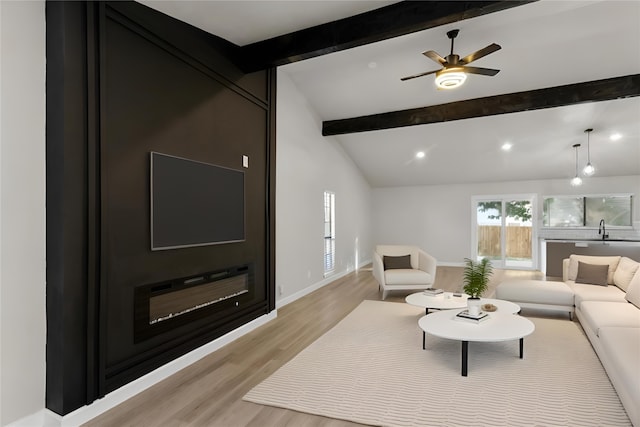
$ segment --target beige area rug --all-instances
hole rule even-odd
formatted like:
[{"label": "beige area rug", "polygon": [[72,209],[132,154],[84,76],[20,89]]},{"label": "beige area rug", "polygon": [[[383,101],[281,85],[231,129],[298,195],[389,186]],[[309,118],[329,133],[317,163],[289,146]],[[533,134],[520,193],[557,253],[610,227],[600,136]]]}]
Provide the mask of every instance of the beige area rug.
[{"label": "beige area rug", "polygon": [[568,320],[530,318],[536,325],[536,331],[524,340],[524,359],[518,358],[518,341],[495,343],[469,343],[469,377],[460,376],[461,342],[427,336],[427,350],[422,350],[422,332],[416,324],[424,310],[402,303],[364,301],[338,324],[264,381],[244,396],[243,400],[334,418],[366,424],[389,426],[623,426],[631,424],[596,355],[578,325]]}]

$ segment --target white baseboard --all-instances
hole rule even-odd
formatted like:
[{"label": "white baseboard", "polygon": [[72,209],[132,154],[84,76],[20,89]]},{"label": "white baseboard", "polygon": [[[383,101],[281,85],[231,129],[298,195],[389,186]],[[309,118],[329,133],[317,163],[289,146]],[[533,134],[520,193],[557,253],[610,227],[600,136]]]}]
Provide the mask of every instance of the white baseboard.
[{"label": "white baseboard", "polygon": [[[325,278],[324,279],[309,286],[293,294],[282,299],[276,301],[276,308],[280,308],[305,296],[316,290],[321,288],[332,282],[341,278],[353,272],[353,270],[345,270],[347,271],[340,272]],[[367,260],[362,262],[358,266],[358,270],[371,263],[371,260]]]},{"label": "white baseboard", "polygon": [[[291,295],[276,301],[276,308],[280,308],[314,291],[323,287],[330,283],[351,273],[353,270],[348,270],[326,278],[303,289]],[[464,262],[438,262],[436,266],[455,267],[463,267],[465,266]],[[371,267],[364,268],[373,261],[369,259],[359,264],[358,270],[365,271],[372,271]]]},{"label": "white baseboard", "polygon": [[437,266],[450,267],[464,267],[466,263],[462,262],[437,262]]},{"label": "white baseboard", "polygon": [[61,416],[52,412],[47,409],[43,409],[35,413],[29,415],[11,423],[6,425],[6,427],[55,427],[59,426],[62,418]]},{"label": "white baseboard", "polygon": [[12,427],[32,427],[36,426],[49,427],[73,427],[78,426],[92,419],[181,370],[222,347],[272,320],[277,317],[277,309],[270,313],[253,320],[222,336],[174,360],[139,378],[127,384],[86,406],[80,408],[64,416],[59,415],[47,409],[24,418],[10,425]]}]

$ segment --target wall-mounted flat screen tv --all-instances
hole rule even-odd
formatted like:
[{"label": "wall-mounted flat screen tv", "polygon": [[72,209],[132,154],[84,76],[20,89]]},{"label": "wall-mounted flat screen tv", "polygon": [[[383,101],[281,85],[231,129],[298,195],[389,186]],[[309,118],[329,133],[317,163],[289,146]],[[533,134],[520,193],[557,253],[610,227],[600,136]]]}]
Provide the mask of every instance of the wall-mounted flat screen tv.
[{"label": "wall-mounted flat screen tv", "polygon": [[151,222],[151,250],[162,250],[245,241],[245,215],[244,172],[207,163],[154,152],[150,152]]}]

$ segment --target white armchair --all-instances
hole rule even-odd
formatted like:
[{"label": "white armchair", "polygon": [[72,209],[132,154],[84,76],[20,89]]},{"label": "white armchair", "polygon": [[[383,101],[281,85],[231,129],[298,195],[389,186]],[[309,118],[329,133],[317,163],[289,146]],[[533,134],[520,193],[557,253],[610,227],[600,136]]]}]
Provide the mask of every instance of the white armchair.
[{"label": "white armchair", "polygon": [[378,281],[380,288],[383,292],[382,299],[386,298],[388,292],[392,290],[418,290],[431,288],[435,280],[436,274],[436,259],[416,246],[400,245],[377,245],[373,257],[373,276]]}]

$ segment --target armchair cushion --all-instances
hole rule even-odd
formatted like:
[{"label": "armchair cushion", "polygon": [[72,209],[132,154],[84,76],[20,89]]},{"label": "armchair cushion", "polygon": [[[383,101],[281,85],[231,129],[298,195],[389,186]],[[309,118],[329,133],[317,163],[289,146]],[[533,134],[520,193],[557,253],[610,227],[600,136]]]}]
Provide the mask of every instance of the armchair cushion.
[{"label": "armchair cushion", "polygon": [[411,256],[408,254],[401,256],[394,256],[384,255],[383,258],[384,270],[394,269],[412,269],[411,262]]},{"label": "armchair cushion", "polygon": [[386,285],[422,285],[426,288],[428,284],[432,283],[433,279],[431,275],[421,270],[413,269],[396,269],[392,271],[385,272],[385,279]]}]

